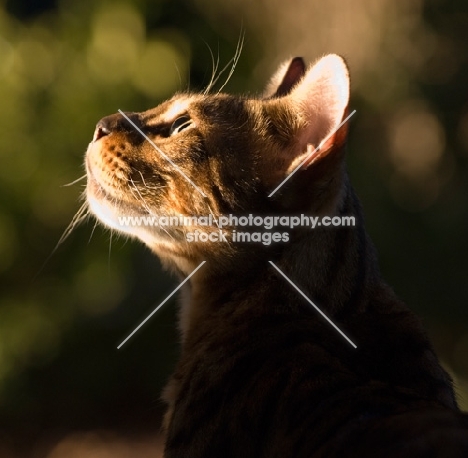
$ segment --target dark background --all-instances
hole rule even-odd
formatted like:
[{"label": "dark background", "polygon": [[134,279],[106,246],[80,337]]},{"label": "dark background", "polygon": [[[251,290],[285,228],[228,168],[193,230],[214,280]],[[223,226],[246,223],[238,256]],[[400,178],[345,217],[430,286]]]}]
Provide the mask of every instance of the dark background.
[{"label": "dark background", "polygon": [[211,51],[222,67],[232,58],[242,29],[246,38],[240,62],[226,90],[234,93],[259,91],[275,67],[290,56],[302,55],[310,61],[327,52],[343,53],[351,67],[352,91],[351,109],[358,109],[351,123],[348,163],[351,178],[364,204],[368,229],[377,247],[384,276],[402,298],[422,317],[444,364],[454,376],[462,407],[468,409],[468,12],[466,1],[393,1],[329,2],[298,0],[292,2],[232,0],[226,2],[153,0],[84,2],[69,0],[37,2],[12,0],[0,2],[0,457],[155,457],[159,446],[156,436],[164,408],[158,396],[177,358],[176,300],[168,302],[119,352],[116,347],[174,288],[177,282],[162,271],[158,260],[143,247],[96,225],[92,219],[76,228],[51,257],[54,247],[79,207],[85,181],[63,187],[83,175],[83,156],[98,119],[119,109],[137,111],[156,105],[177,90],[202,89],[210,80],[212,69]]}]

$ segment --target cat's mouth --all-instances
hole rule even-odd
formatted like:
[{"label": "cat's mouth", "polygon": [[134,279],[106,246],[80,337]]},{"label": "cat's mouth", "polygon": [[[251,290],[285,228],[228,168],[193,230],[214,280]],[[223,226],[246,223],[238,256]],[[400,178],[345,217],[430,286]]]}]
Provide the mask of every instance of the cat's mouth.
[{"label": "cat's mouth", "polygon": [[[91,210],[99,220],[109,227],[122,231],[120,220],[124,215],[135,213],[129,207],[128,203],[124,203],[118,192],[110,186],[102,176],[104,173],[95,166],[90,159],[89,155],[86,155],[85,163],[87,174],[87,186],[86,191],[88,204]],[[131,231],[126,231],[130,233]]]},{"label": "cat's mouth", "polygon": [[87,180],[87,191],[88,197],[90,194],[94,196],[99,197],[99,199],[103,199],[112,200],[112,196],[96,178],[89,164],[88,158],[86,156],[85,166],[86,164]]},{"label": "cat's mouth", "polygon": [[93,147],[91,143],[85,158],[85,164],[87,175],[87,193],[88,199],[91,198],[103,203],[107,201],[113,205],[116,209],[123,210],[123,207],[128,207],[128,202],[124,202],[121,193],[116,186],[112,184],[112,176],[107,172],[93,162],[89,149]]},{"label": "cat's mouth", "polygon": [[130,190],[130,184],[126,182],[125,177],[117,177],[111,170],[107,170],[102,158],[103,155],[101,141],[97,140],[90,143],[85,159],[85,164],[87,175],[87,186],[86,191],[88,204],[92,213],[103,223],[110,228],[139,238],[154,243],[171,243],[178,238],[176,234],[171,234],[166,230],[164,231],[147,223],[146,219],[151,218],[154,213],[148,206],[142,197],[138,198],[138,190],[135,195]]}]

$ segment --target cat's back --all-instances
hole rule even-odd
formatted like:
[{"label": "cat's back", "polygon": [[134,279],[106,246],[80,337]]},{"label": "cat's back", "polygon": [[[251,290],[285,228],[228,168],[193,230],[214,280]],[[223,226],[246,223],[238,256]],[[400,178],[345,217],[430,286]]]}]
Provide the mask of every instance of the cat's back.
[{"label": "cat's back", "polygon": [[[176,393],[175,409],[167,439],[167,457],[220,457],[323,457],[344,456],[354,457],[381,456],[433,456],[428,453],[443,453],[441,445],[446,434],[457,438],[459,451],[462,441],[468,454],[467,418],[446,408],[455,406],[447,374],[440,369],[416,317],[383,285],[379,297],[392,303],[371,305],[365,317],[361,315],[340,317],[348,327],[361,331],[359,349],[344,345],[340,336],[330,332],[330,328],[307,305],[294,300],[279,287],[270,286],[268,293],[260,286],[251,289],[250,297],[236,302],[234,310],[227,304],[220,305],[218,312],[207,320],[186,344],[187,351],[182,357],[173,380]],[[438,442],[423,441],[431,432],[439,436]],[[289,313],[283,313],[282,301],[289,301]]]}]

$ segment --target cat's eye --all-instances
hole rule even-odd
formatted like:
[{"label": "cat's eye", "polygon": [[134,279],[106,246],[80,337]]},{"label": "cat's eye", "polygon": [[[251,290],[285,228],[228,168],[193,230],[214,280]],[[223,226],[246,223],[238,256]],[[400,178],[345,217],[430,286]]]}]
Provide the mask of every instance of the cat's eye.
[{"label": "cat's eye", "polygon": [[174,120],[169,130],[169,134],[170,136],[178,133],[187,127],[192,123],[191,119],[187,115],[183,115]]}]

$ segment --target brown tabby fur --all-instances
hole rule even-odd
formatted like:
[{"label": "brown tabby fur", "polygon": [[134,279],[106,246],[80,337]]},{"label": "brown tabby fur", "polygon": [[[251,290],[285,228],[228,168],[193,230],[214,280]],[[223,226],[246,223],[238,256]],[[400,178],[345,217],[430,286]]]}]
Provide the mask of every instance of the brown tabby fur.
[{"label": "brown tabby fur", "polygon": [[[318,146],[348,113],[349,81],[346,66],[339,56],[329,55],[307,70],[299,57],[281,67],[261,98],[251,98],[220,94],[179,94],[152,110],[127,115],[206,195],[206,199],[119,114],[101,119],[87,153],[88,199],[92,211],[108,226],[139,238],[184,279],[203,261],[207,263],[191,278],[181,312],[182,356],[164,395],[169,405],[166,422],[165,458],[434,457],[468,457],[468,419],[458,411],[450,379],[440,365],[418,319],[396,296],[380,277],[373,247],[365,231],[359,202],[350,184],[343,164],[347,127],[341,127],[271,199],[268,195],[303,158],[308,144]],[[212,215],[226,214],[289,215],[356,215],[357,227],[294,229],[289,243],[187,243],[185,233],[195,227],[121,228],[116,219],[122,215]],[[358,345],[354,350],[267,262],[272,261]],[[182,116],[191,123],[171,134],[171,124]]]}]

